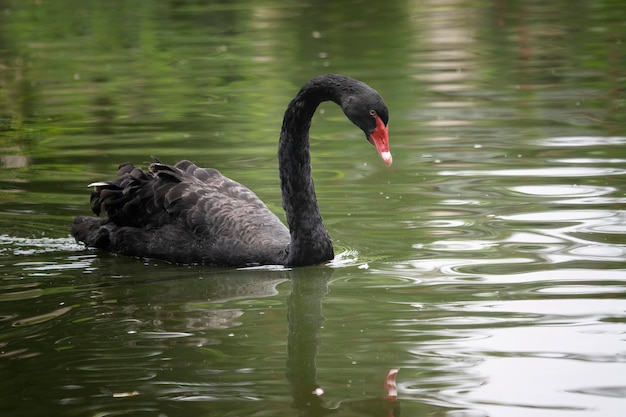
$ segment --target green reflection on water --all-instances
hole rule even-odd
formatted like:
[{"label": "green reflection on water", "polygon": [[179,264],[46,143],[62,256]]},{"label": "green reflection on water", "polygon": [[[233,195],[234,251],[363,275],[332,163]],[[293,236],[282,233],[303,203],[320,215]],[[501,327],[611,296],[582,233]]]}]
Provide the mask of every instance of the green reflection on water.
[{"label": "green reflection on water", "polygon": [[[605,392],[592,397],[604,411],[616,395],[596,387],[624,374],[619,355],[611,351],[623,333],[624,197],[624,85],[626,70],[623,29],[626,13],[622,0],[534,2],[279,2],[222,2],[0,1],[0,247],[2,288],[0,317],[4,413],[28,409],[30,416],[109,413],[154,415],[155,408],[173,415],[293,414],[293,399],[311,400],[313,381],[326,388],[325,405],[341,404],[379,396],[385,369],[399,365],[406,416],[462,410],[474,415],[496,404],[489,413],[560,410],[570,403],[584,409],[590,395],[572,392],[572,375],[548,385],[549,378],[526,379],[546,395],[556,392],[566,396],[539,402],[505,380],[494,393],[471,396],[482,387],[495,389],[489,377],[510,377],[511,372],[482,368],[494,359],[524,359],[524,366],[541,356],[550,369],[565,371],[573,368],[556,357],[568,357],[595,370],[575,379],[582,392]],[[387,170],[361,135],[333,105],[323,105],[312,124],[312,157],[321,210],[337,247],[346,252],[332,268],[311,268],[302,277],[315,279],[318,270],[333,274],[327,289],[292,295],[288,272],[270,273],[266,282],[253,272],[182,268],[83,250],[67,237],[72,216],[88,214],[89,182],[112,178],[120,161],[142,163],[154,155],[169,163],[184,158],[217,168],[255,191],[281,216],[275,151],[284,108],[305,80],[323,72],[341,72],[367,81],[383,95],[391,110],[390,129],[394,166]],[[289,308],[300,308],[310,302],[309,334],[291,336],[303,385],[287,378],[287,354]],[[325,319],[318,335],[310,330],[319,320],[321,305]],[[600,362],[612,367],[611,374],[598,372]],[[502,391],[525,401],[503,401]],[[269,283],[260,293],[253,290],[259,281]],[[542,365],[523,368],[541,375]],[[576,341],[558,346],[559,337]],[[304,367],[317,354],[315,367]],[[506,344],[511,333],[518,343]],[[546,333],[558,334],[555,344]]]}]

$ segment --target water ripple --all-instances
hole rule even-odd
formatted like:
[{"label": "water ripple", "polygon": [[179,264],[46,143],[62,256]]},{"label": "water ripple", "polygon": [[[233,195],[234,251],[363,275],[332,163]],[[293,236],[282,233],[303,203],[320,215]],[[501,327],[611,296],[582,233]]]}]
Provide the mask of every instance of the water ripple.
[{"label": "water ripple", "polygon": [[547,185],[527,185],[511,187],[510,189],[515,192],[520,194],[544,197],[586,197],[606,195],[617,191],[617,189],[613,187],[601,186],[549,184]]},{"label": "water ripple", "polygon": [[77,243],[72,237],[62,238],[27,238],[11,236],[4,234],[0,236],[0,254],[29,255],[53,252],[67,252],[84,250],[84,246]]},{"label": "water ripple", "polygon": [[544,178],[548,177],[557,178],[600,177],[606,176],[625,175],[626,169],[616,168],[590,167],[543,167],[539,168],[502,169],[486,170],[467,170],[439,171],[437,175],[446,176],[473,177],[484,176],[509,177],[531,177]]},{"label": "water ripple", "polygon": [[573,137],[557,137],[543,138],[536,141],[537,144],[543,146],[566,147],[579,147],[617,145],[621,145],[626,144],[626,137],[620,137],[618,136],[614,137],[592,136],[577,136]]},{"label": "water ripple", "polygon": [[68,312],[71,311],[72,307],[61,307],[63,308],[56,309],[47,313],[42,314],[34,316],[24,318],[14,321],[12,325],[15,327],[30,326],[38,324],[43,323],[50,320],[55,319]]}]

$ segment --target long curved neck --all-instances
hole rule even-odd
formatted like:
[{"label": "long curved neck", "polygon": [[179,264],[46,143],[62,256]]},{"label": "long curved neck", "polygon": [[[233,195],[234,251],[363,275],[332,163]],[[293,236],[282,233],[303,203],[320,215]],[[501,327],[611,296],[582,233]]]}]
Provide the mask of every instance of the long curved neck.
[{"label": "long curved neck", "polygon": [[341,81],[340,77],[325,76],[312,79],[306,84],[288,106],[284,117],[279,146],[279,168],[283,203],[290,231],[291,240],[286,263],[293,266],[316,264],[333,258],[334,254],[331,240],[325,227],[318,206],[311,171],[309,140],[309,131],[313,115],[321,102],[331,100],[339,104],[340,98],[338,85]]}]

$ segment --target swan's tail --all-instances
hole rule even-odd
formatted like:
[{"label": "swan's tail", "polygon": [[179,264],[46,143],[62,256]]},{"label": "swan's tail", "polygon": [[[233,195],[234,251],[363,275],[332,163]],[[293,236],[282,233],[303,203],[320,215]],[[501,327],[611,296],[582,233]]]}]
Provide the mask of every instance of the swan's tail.
[{"label": "swan's tail", "polygon": [[[178,168],[163,164],[153,157],[155,161],[147,170],[143,170],[128,162],[120,165],[117,178],[111,181],[100,181],[89,184],[93,189],[91,196],[91,209],[97,215],[106,214],[105,218],[100,219],[92,217],[79,216],[75,218],[72,227],[71,234],[79,241],[84,243],[88,246],[114,251],[120,251],[120,245],[130,245],[130,243],[123,243],[124,239],[137,240],[144,237],[140,229],[150,228],[155,225],[160,225],[162,219],[166,222],[169,218],[169,213],[163,207],[163,202],[166,198],[166,194],[171,190],[171,183],[178,183],[182,181],[182,171]],[[183,168],[196,167],[192,163],[187,163]],[[126,228],[135,228],[134,235],[129,237],[128,234],[134,234]]]},{"label": "swan's tail", "polygon": [[100,218],[81,216],[75,217],[72,225],[71,234],[77,241],[85,243],[87,246],[111,250],[115,240],[114,231],[118,226],[123,226],[129,223],[140,221],[133,214],[135,207],[141,203],[136,191],[155,179],[151,174],[135,167],[130,163],[119,165],[118,178],[112,181],[102,181],[89,184],[89,186],[94,188],[91,195],[91,209],[97,215],[106,212],[107,218]]},{"label": "swan's tail", "polygon": [[89,247],[100,248],[106,249],[110,245],[109,230],[106,226],[107,219],[101,219],[93,217],[82,216],[78,216],[74,218],[71,230],[71,234],[78,242],[82,242]]}]

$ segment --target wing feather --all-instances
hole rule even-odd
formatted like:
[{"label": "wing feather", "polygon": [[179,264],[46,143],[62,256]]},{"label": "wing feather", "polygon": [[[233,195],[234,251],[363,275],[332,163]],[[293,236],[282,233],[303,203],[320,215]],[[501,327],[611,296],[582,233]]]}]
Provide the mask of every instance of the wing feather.
[{"label": "wing feather", "polygon": [[[92,209],[95,214],[106,213],[108,216],[106,233],[109,234],[108,246],[117,246],[117,252],[139,252],[148,254],[162,250],[165,241],[170,241],[170,247],[176,247],[180,255],[156,256],[177,262],[202,257],[202,262],[211,263],[212,259],[220,260],[232,258],[232,264],[241,263],[238,257],[255,256],[260,258],[259,262],[268,262],[262,257],[276,256],[277,248],[285,249],[289,241],[289,232],[281,222],[250,189],[224,176],[217,169],[199,167],[189,161],[180,161],[175,165],[164,164],[157,160],[144,171],[130,163],[119,165],[118,178],[112,181],[95,182],[91,200]],[[97,233],[99,241],[104,241],[102,230]],[[185,252],[200,251],[202,254],[186,254]],[[116,247],[106,247],[116,252]],[[130,247],[130,241],[135,248]]]}]

